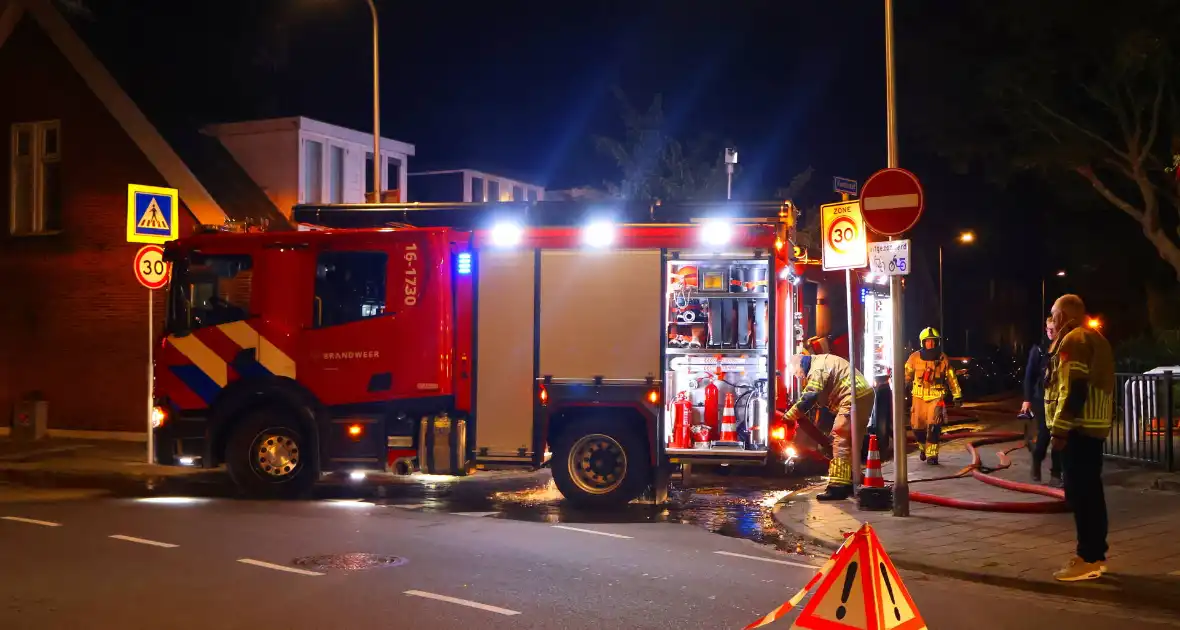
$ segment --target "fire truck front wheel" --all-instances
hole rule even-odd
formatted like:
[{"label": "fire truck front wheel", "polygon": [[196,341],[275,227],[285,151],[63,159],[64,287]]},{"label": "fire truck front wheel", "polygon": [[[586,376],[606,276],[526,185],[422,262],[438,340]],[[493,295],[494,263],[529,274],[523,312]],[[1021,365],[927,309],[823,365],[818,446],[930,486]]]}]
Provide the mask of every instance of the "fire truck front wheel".
[{"label": "fire truck front wheel", "polygon": [[552,470],[556,485],[566,499],[575,505],[595,508],[623,506],[641,494],[649,483],[650,469],[645,441],[635,429],[627,423],[615,419],[593,417],[575,421],[563,430],[556,440]]},{"label": "fire truck front wheel", "polygon": [[229,473],[237,486],[250,496],[262,498],[294,498],[304,494],[316,481],[315,451],[304,428],[277,409],[265,408],[249,412],[232,430],[227,446],[225,459]]}]

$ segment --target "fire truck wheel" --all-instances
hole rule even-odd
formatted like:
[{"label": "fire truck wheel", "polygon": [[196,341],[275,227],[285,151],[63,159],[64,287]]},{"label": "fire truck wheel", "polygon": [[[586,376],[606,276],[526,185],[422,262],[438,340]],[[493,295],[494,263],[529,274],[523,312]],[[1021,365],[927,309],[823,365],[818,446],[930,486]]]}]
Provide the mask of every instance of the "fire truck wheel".
[{"label": "fire truck wheel", "polygon": [[566,499],[577,506],[598,508],[623,506],[643,492],[649,482],[650,470],[645,441],[632,427],[622,421],[599,417],[575,421],[563,431],[556,440],[552,471],[556,485]]},{"label": "fire truck wheel", "polygon": [[233,429],[227,447],[225,458],[230,475],[237,486],[251,496],[263,498],[295,498],[309,490],[316,480],[315,454],[304,430],[278,410],[266,408],[248,413]]}]

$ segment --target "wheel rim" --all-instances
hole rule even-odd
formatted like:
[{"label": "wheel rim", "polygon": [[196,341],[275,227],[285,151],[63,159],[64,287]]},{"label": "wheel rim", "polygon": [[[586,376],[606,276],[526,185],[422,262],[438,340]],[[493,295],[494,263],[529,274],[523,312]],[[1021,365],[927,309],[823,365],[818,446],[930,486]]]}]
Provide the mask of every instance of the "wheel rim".
[{"label": "wheel rim", "polygon": [[627,459],[625,451],[619,442],[610,436],[599,434],[585,435],[577,440],[572,447],[567,462],[570,478],[580,490],[589,494],[602,495],[614,491],[621,485],[627,474]]},{"label": "wheel rim", "polygon": [[253,442],[251,450],[251,464],[256,474],[270,481],[279,482],[288,480],[298,473],[301,461],[301,450],[297,435],[286,431],[273,429],[261,432]]}]

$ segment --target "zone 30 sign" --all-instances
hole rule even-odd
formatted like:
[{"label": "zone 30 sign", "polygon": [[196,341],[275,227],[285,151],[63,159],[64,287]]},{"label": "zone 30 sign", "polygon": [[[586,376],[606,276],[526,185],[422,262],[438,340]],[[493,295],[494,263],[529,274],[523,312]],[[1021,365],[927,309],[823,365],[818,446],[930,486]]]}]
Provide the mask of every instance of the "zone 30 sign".
[{"label": "zone 30 sign", "polygon": [[863,268],[868,264],[867,255],[867,237],[859,200],[829,204],[821,206],[822,231],[823,237],[822,266],[824,270],[842,270]]}]

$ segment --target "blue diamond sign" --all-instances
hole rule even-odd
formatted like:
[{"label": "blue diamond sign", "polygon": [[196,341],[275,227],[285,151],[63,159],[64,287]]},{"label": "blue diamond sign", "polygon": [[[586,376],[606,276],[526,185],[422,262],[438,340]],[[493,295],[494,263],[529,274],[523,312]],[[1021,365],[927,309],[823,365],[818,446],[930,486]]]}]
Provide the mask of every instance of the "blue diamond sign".
[{"label": "blue diamond sign", "polygon": [[178,190],[174,189],[128,184],[128,195],[127,242],[132,243],[163,244],[178,238],[178,217],[179,205]]}]

